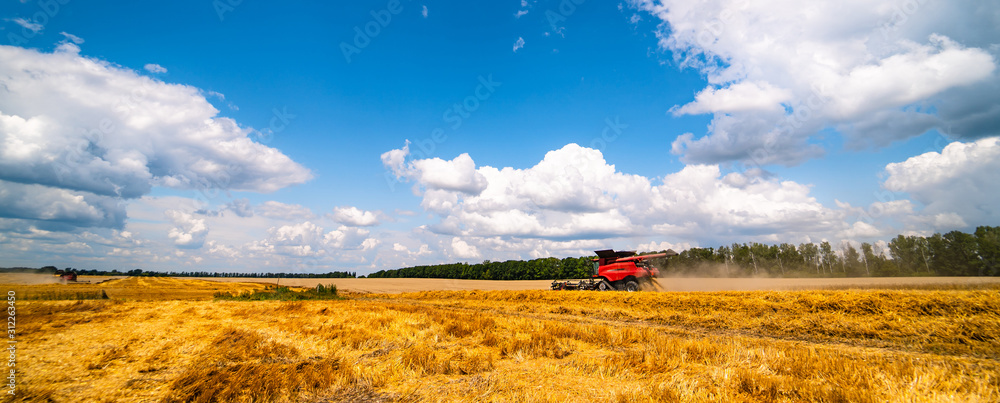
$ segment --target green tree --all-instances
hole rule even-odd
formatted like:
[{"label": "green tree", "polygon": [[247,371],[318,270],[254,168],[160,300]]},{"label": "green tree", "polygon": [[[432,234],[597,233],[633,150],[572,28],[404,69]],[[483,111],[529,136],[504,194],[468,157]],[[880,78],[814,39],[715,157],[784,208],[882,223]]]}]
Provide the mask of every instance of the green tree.
[{"label": "green tree", "polygon": [[799,245],[798,250],[801,256],[801,260],[805,266],[804,269],[814,269],[818,275],[821,271],[820,260],[820,251],[818,246],[812,243],[804,243]]},{"label": "green tree", "polygon": [[975,232],[975,236],[978,247],[979,258],[982,262],[982,271],[981,275],[995,276],[1000,275],[1000,227],[979,226]]},{"label": "green tree", "polygon": [[820,255],[824,272],[824,273],[829,274],[833,274],[833,269],[838,262],[836,254],[833,252],[832,247],[828,241],[823,241],[820,245]]},{"label": "green tree", "polygon": [[865,274],[863,266],[862,268],[861,256],[855,248],[848,242],[844,242],[841,247],[843,255],[841,262],[842,268],[846,276],[857,277]]},{"label": "green tree", "polygon": [[801,256],[794,245],[787,243],[783,243],[778,246],[777,256],[779,267],[783,276],[785,273],[786,265],[790,270],[802,267],[802,261]]},{"label": "green tree", "polygon": [[978,243],[975,236],[958,231],[952,231],[943,235],[937,234],[928,239],[931,252],[931,267],[937,275],[956,276],[968,276],[983,275],[983,262],[979,259],[978,248]]}]

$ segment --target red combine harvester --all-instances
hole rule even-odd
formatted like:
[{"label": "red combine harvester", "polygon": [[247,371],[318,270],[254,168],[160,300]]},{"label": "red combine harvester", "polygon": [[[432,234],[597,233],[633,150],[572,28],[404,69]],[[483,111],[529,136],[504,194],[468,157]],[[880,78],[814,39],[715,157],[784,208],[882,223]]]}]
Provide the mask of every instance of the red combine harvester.
[{"label": "red combine harvester", "polygon": [[78,277],[76,271],[70,271],[56,270],[55,275],[60,277],[60,281],[64,283],[69,282],[78,282]]},{"label": "red combine harvester", "polygon": [[615,251],[610,249],[595,251],[598,257],[594,262],[594,268],[595,272],[590,279],[576,281],[553,281],[551,286],[552,290],[593,290],[606,291],[611,290],[638,291],[642,284],[648,284],[661,289],[656,279],[659,275],[659,270],[649,264],[649,259],[674,256],[679,254],[671,249],[664,253],[638,256],[634,251]]}]

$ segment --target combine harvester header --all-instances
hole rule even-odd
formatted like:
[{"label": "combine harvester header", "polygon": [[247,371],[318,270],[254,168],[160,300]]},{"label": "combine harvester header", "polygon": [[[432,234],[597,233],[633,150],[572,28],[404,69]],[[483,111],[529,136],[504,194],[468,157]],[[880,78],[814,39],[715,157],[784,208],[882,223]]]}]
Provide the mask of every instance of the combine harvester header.
[{"label": "combine harvester header", "polygon": [[659,275],[659,269],[650,265],[649,260],[655,258],[661,258],[679,255],[675,251],[669,250],[665,253],[645,255],[636,255],[636,251],[616,251],[610,249],[594,251],[598,257],[594,260],[594,273],[590,279],[576,281],[553,281],[551,286],[552,290],[593,290],[606,291],[611,290],[638,291],[642,285],[649,285],[659,290],[663,290],[656,279]]}]

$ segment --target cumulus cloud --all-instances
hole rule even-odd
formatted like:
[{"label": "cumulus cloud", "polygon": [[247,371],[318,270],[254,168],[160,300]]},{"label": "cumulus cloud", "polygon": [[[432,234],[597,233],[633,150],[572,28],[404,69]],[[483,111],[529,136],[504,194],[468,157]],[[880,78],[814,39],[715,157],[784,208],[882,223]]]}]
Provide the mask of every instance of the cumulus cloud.
[{"label": "cumulus cloud", "polygon": [[[824,207],[809,195],[809,187],[793,182],[770,179],[757,172],[723,174],[717,165],[693,165],[663,178],[661,184],[642,176],[622,173],[605,161],[600,151],[570,144],[560,149],[550,152],[535,166],[525,169],[468,166],[461,170],[444,171],[432,176],[412,173],[407,177],[429,190],[422,194],[421,206],[441,219],[429,228],[436,233],[467,237],[500,237],[539,238],[551,240],[592,239],[652,235],[687,237],[714,234],[718,236],[775,234],[788,235],[831,231],[842,225],[840,213]],[[465,192],[459,187],[442,187],[435,184],[466,181],[475,175],[482,178],[479,192]],[[407,164],[413,168],[428,160],[418,160]]]},{"label": "cumulus cloud", "polygon": [[483,175],[475,170],[475,163],[467,153],[462,154],[452,160],[448,161],[438,158],[422,159],[408,162],[404,161],[409,154],[409,140],[403,148],[391,150],[381,155],[382,162],[388,168],[399,178],[405,178],[414,180],[427,189],[449,192],[455,191],[470,194],[477,194],[485,188],[486,180]]},{"label": "cumulus cloud", "polygon": [[862,221],[856,222],[850,227],[839,233],[840,238],[848,239],[871,238],[888,235],[873,225]]},{"label": "cumulus cloud", "polygon": [[429,17],[428,16],[428,9],[426,5],[423,5],[421,11],[421,15],[425,18]]},{"label": "cumulus cloud", "polygon": [[325,251],[321,244],[323,236],[321,227],[309,221],[302,223],[273,227],[268,230],[268,236],[265,240],[257,241],[245,246],[246,250],[252,255],[256,254],[265,257],[273,254],[306,257],[323,255]]},{"label": "cumulus cloud", "polygon": [[481,255],[478,250],[475,246],[469,244],[459,238],[456,237],[452,239],[451,246],[452,252],[456,257],[461,258],[477,258]]},{"label": "cumulus cloud", "polygon": [[701,2],[634,0],[629,3],[663,21],[657,31],[660,47],[670,52],[679,66],[699,70],[710,83],[689,103],[671,109],[676,114],[715,114],[706,136],[683,135],[675,141],[672,150],[688,163],[715,163],[731,161],[794,165],[824,152],[808,141],[829,127],[844,133],[848,148],[880,147],[936,128],[955,138],[969,140],[998,134],[1000,117],[1000,78],[996,70],[998,51],[995,43],[1000,31],[994,17],[1000,6],[970,0],[947,2],[913,2],[917,9],[902,9],[893,1],[815,1],[795,7],[777,6],[773,3],[736,0],[714,0]]},{"label": "cumulus cloud", "polygon": [[168,236],[174,243],[176,247],[194,249],[201,248],[205,242],[206,237],[209,231],[204,219],[198,218],[191,214],[175,210],[167,210],[165,214],[169,220],[173,223],[174,227],[169,231]]},{"label": "cumulus cloud", "polygon": [[[239,126],[234,120],[218,116],[218,112],[195,87],[161,82],[100,60],[80,56],[75,45],[66,43],[53,53],[0,45],[0,75],[5,93],[0,102],[0,181],[34,186],[18,190],[45,190],[50,200],[56,191],[81,197],[83,201],[98,208],[107,208],[102,215],[115,218],[121,210],[112,203],[92,201],[104,198],[132,199],[148,194],[154,186],[182,189],[220,189],[240,191],[268,192],[310,180],[312,173],[279,151],[250,140],[252,129]],[[23,218],[48,219],[41,209],[35,217],[21,209]]]},{"label": "cumulus cloud", "polygon": [[369,211],[365,211],[352,206],[348,206],[346,207],[338,207],[334,208],[333,219],[339,223],[351,226],[360,227],[378,225],[379,223],[376,213]]},{"label": "cumulus cloud", "polygon": [[1000,138],[993,137],[967,143],[957,142],[949,144],[940,152],[930,152],[910,158],[902,162],[888,164],[885,169],[888,175],[883,184],[885,189],[895,192],[904,192],[925,206],[920,213],[922,222],[931,224],[938,229],[961,229],[971,224],[1000,222],[1000,187],[996,186],[996,176],[1000,169]]},{"label": "cumulus cloud", "polygon": [[365,242],[368,238],[370,231],[364,229],[345,226],[340,226],[335,230],[331,231],[325,235],[324,242],[331,247],[341,249],[366,249],[374,245]]},{"label": "cumulus cloud", "polygon": [[[299,223],[272,227],[267,230],[268,235],[265,239],[256,241],[243,245],[241,254],[253,257],[285,256],[303,258],[313,258],[317,257],[332,258],[342,257],[341,251],[363,251],[371,249],[378,245],[378,240],[369,237],[370,231],[360,228],[341,226],[334,230],[327,232],[318,224],[307,221]],[[230,253],[230,250],[220,249],[221,252]]]},{"label": "cumulus cloud", "polygon": [[693,246],[689,242],[675,243],[663,241],[659,242],[640,243],[637,247],[637,252],[656,252],[668,250],[673,250],[679,253],[697,246]]},{"label": "cumulus cloud", "polygon": [[768,83],[744,82],[739,82],[724,88],[707,87],[695,96],[695,101],[680,107],[676,107],[671,111],[676,115],[714,113],[726,113],[765,110],[783,110],[782,103],[791,99],[792,95],[788,90],[777,88]]},{"label": "cumulus cloud", "polygon": [[0,180],[0,217],[35,220],[50,223],[60,223],[78,227],[94,227],[123,228],[126,214],[123,203],[115,198],[87,193],[32,184],[25,184]]}]

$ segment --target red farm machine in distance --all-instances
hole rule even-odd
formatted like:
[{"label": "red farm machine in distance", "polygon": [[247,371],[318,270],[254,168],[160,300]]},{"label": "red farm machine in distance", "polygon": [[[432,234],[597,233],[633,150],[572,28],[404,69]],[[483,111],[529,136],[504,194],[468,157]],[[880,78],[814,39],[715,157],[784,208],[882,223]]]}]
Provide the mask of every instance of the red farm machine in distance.
[{"label": "red farm machine in distance", "polygon": [[645,255],[636,255],[636,251],[615,251],[610,249],[595,251],[598,257],[594,260],[594,273],[591,278],[578,281],[553,281],[551,286],[552,290],[593,290],[606,291],[610,290],[637,291],[644,285],[649,285],[655,288],[661,289],[656,279],[659,275],[659,270],[651,265],[649,259],[662,258],[679,255],[675,251],[669,250],[665,253]]}]

